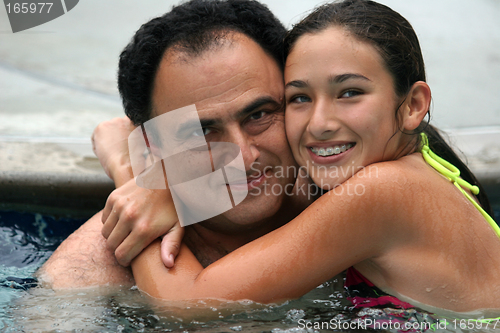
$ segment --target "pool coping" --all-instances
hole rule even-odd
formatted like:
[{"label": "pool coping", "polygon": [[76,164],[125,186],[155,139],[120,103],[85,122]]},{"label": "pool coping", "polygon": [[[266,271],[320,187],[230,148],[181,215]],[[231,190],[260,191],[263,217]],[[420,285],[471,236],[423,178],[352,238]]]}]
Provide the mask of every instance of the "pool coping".
[{"label": "pool coping", "polygon": [[93,152],[90,139],[76,138],[41,138],[19,137],[0,137],[0,209],[43,213],[52,215],[76,217],[89,217],[104,207],[107,197],[114,188],[114,184],[104,172]]},{"label": "pool coping", "polygon": [[[103,208],[108,196],[114,188],[114,184],[107,176],[92,151],[92,147],[89,139],[69,138],[40,138],[0,137],[0,209],[44,212],[56,215],[89,216]],[[446,130],[447,139],[457,150],[459,155],[466,158],[468,165],[483,185],[492,201],[500,203],[500,126],[452,129]]]}]

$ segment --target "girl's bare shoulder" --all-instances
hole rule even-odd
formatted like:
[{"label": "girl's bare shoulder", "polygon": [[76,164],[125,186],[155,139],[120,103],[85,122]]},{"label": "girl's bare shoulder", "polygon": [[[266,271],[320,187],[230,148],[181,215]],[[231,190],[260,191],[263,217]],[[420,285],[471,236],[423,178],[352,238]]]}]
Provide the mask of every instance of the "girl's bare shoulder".
[{"label": "girl's bare shoulder", "polygon": [[359,170],[349,181],[354,184],[362,184],[368,189],[379,192],[390,191],[394,194],[405,192],[409,190],[415,185],[422,185],[424,180],[435,172],[429,172],[429,167],[425,162],[420,153],[416,153],[403,157],[397,160],[380,162],[371,164]]},{"label": "girl's bare shoulder", "polygon": [[[339,210],[345,211],[363,221],[378,221],[380,226],[387,224],[391,226],[403,219],[408,219],[406,211],[420,201],[414,199],[427,190],[425,180],[428,172],[427,167],[420,154],[413,154],[397,160],[371,164],[359,170],[349,179],[340,185],[334,188],[324,195],[315,203],[314,207],[336,207],[335,211],[330,213],[337,216]],[[370,219],[363,219],[362,216],[370,216]]]}]

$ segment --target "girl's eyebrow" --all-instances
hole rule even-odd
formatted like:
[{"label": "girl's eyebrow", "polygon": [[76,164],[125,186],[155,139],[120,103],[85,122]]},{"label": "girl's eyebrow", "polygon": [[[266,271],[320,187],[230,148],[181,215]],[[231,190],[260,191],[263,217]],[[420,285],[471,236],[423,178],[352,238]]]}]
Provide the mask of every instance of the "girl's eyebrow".
[{"label": "girl's eyebrow", "polygon": [[291,81],[285,84],[285,91],[288,88],[293,87],[300,88],[304,88],[308,86],[308,83],[306,81],[298,80],[293,80],[295,81]]},{"label": "girl's eyebrow", "polygon": [[341,83],[347,80],[352,79],[360,79],[364,80],[371,81],[371,80],[364,76],[360,74],[350,73],[345,73],[347,74],[342,74],[334,76],[333,75],[328,78],[328,82],[332,84],[333,83],[337,83],[335,84]]},{"label": "girl's eyebrow", "polygon": [[[346,74],[333,75],[328,78],[328,82],[331,84],[337,84],[341,83],[350,79],[359,79],[369,81],[373,81],[363,75],[354,73],[344,73]],[[309,86],[310,85],[306,82],[308,81],[298,80],[288,82],[285,86],[285,90],[288,88],[292,87],[299,88],[305,88]]]}]

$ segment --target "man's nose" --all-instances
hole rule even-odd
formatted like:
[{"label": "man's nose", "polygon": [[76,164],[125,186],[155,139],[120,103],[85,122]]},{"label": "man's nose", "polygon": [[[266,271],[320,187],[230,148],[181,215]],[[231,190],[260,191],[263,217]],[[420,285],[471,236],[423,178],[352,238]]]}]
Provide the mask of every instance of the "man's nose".
[{"label": "man's nose", "polygon": [[227,131],[223,139],[219,142],[208,142],[208,146],[210,151],[210,157],[213,168],[218,169],[232,164],[239,154],[241,153],[245,169],[246,172],[251,169],[253,163],[257,161],[260,156],[260,151],[254,137],[239,129],[232,129]]},{"label": "man's nose", "polygon": [[341,125],[337,117],[335,107],[332,101],[328,99],[320,99],[314,104],[307,128],[307,129],[313,136],[315,138],[319,140],[324,140],[329,138],[329,136],[333,134],[339,130]]},{"label": "man's nose", "polygon": [[231,131],[230,136],[230,141],[235,144],[239,146],[244,162],[246,170],[249,170],[254,162],[260,157],[260,151],[257,144],[254,136],[250,135],[244,131],[240,128],[236,128]]}]

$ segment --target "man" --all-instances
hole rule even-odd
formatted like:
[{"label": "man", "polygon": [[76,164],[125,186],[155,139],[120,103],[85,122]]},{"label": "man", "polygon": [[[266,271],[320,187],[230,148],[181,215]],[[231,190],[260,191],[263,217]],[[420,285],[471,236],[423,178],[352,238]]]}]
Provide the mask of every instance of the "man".
[{"label": "man", "polygon": [[[237,144],[241,149],[247,177],[248,195],[244,201],[231,210],[202,222],[186,227],[185,241],[201,263],[205,266],[246,243],[285,224],[309,204],[305,196],[289,196],[293,191],[286,191],[295,181],[294,162],[284,133],[283,70],[282,40],[285,29],[266,7],[257,2],[248,0],[212,1],[194,0],[173,8],[170,12],[143,25],[121,55],[118,76],[119,89],[127,115],[136,126],[152,118],[194,103],[198,111],[206,142],[221,141]],[[86,223],[62,244],[40,271],[40,277],[54,288],[66,288],[108,284],[130,285],[133,281],[129,270],[117,264],[111,249],[115,251],[120,262],[126,265],[151,241],[166,232],[162,216],[175,217],[167,191],[139,189],[131,179],[130,163],[125,156],[123,140],[118,144],[121,148],[114,153],[109,142],[115,137],[126,138],[132,127],[125,120],[108,123],[96,133],[96,151],[108,173],[119,187],[108,201],[104,214],[99,213]],[[134,198],[141,198],[154,207],[145,209],[152,218],[145,227],[139,223],[143,209]],[[101,234],[101,218],[105,223],[103,233],[108,239],[107,244]],[[105,134],[107,126],[111,131]]]}]

